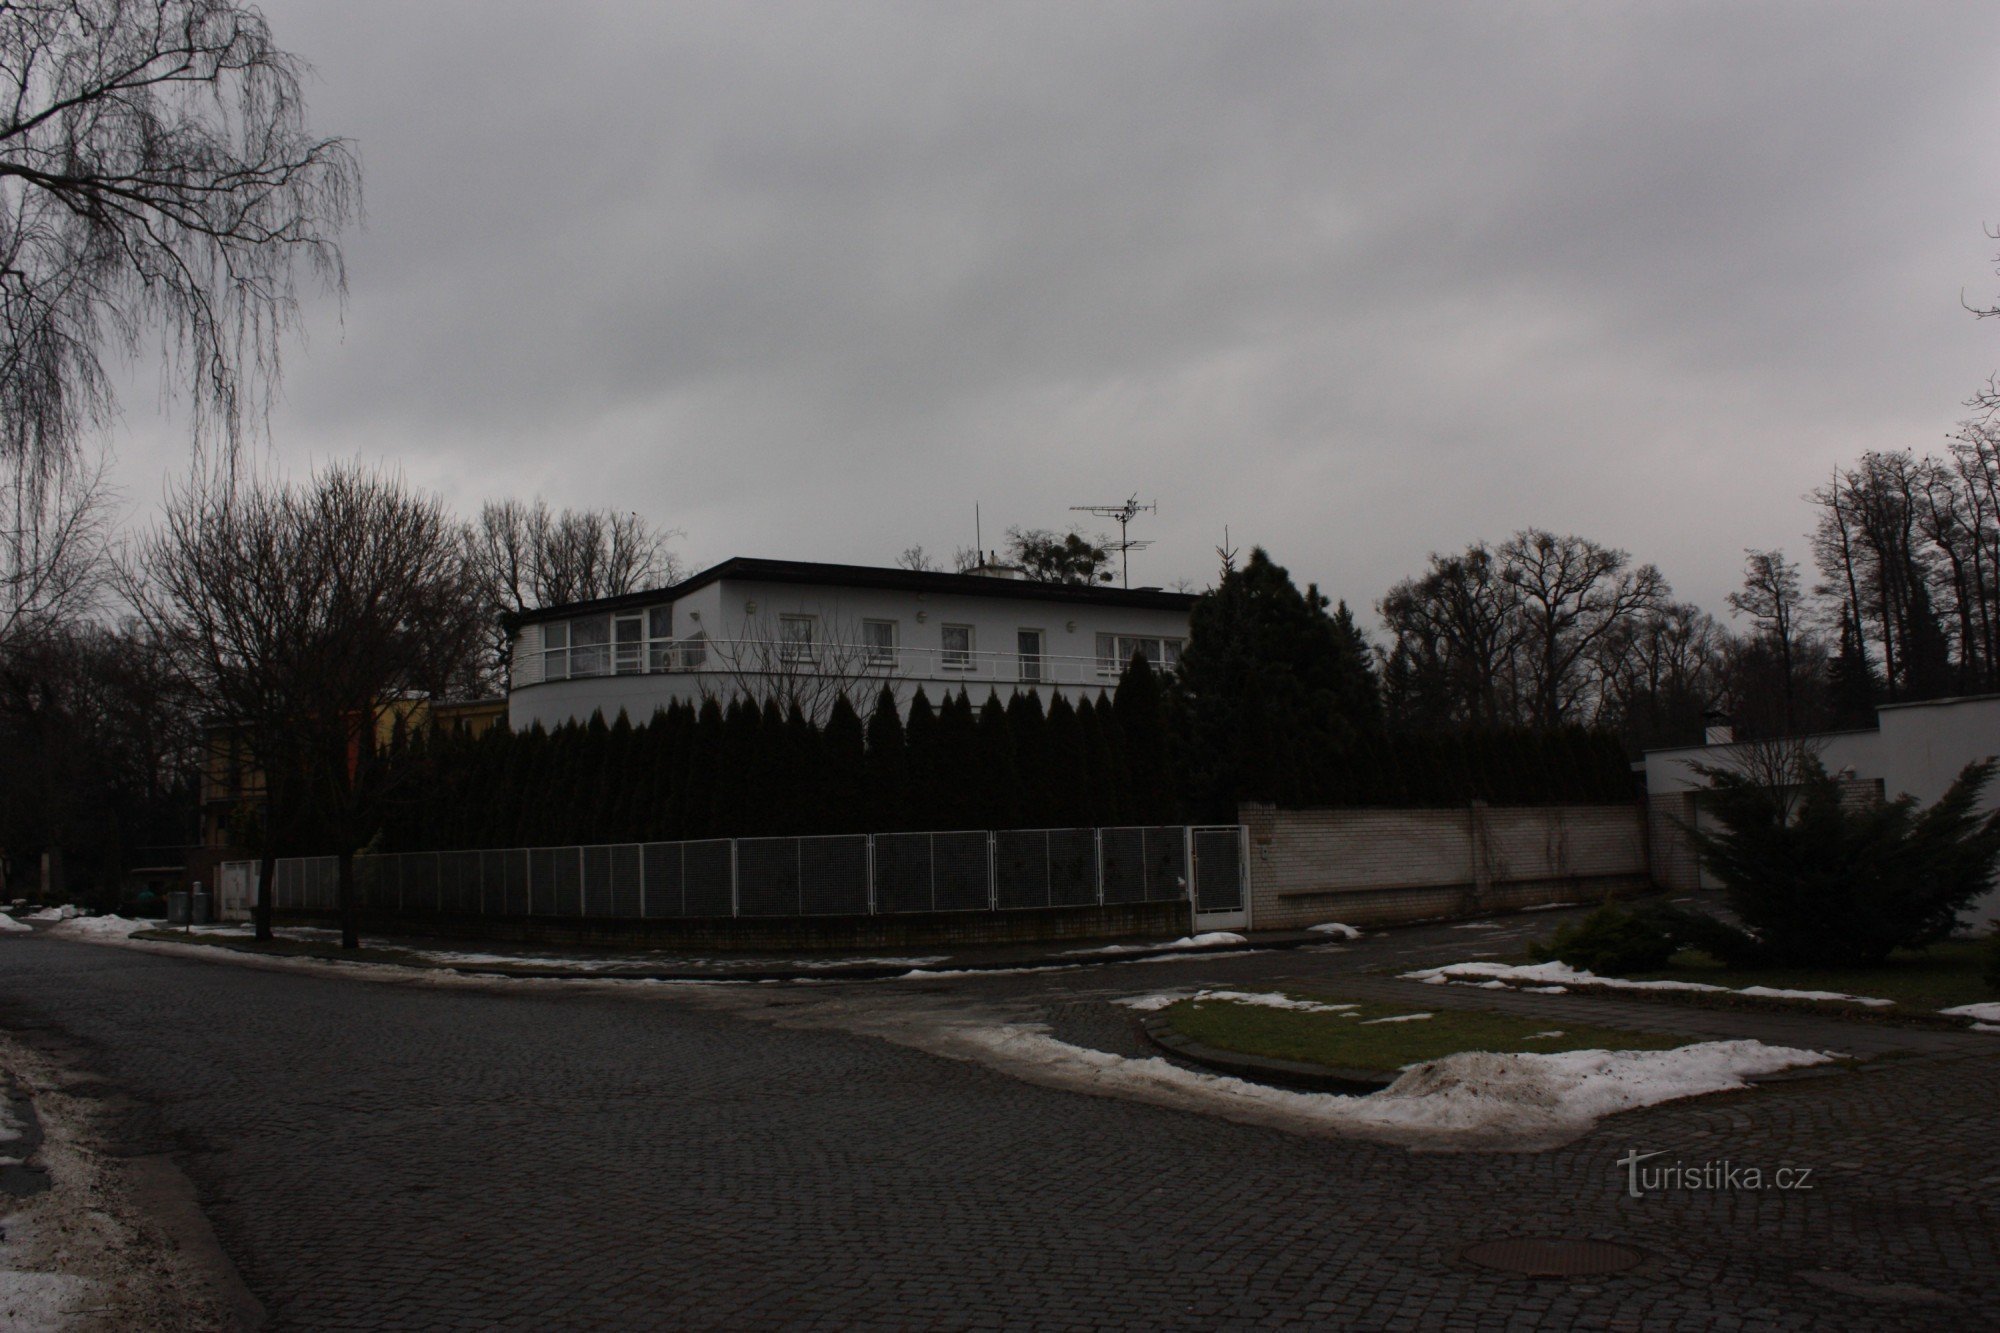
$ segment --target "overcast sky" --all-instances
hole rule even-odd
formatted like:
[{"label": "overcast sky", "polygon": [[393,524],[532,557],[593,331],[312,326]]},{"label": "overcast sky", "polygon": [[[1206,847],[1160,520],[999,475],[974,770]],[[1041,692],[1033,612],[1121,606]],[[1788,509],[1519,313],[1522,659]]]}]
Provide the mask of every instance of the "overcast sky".
[{"label": "overcast sky", "polygon": [[[1865,449],[1937,448],[2000,359],[2000,329],[1964,311],[2000,294],[1986,224],[2000,224],[2000,8],[1991,4],[1525,5],[1166,3],[769,4],[276,3],[264,5],[280,43],[316,66],[308,97],[315,128],[352,137],[363,162],[367,223],[348,239],[349,303],[315,302],[306,343],[292,346],[266,464],[294,474],[336,457],[386,461],[466,510],[501,495],[633,510],[685,533],[677,548],[693,566],[740,555],[886,564],[912,542],[943,554],[972,543],[975,502],[990,547],[1009,525],[1065,527],[1070,505],[1156,498],[1132,582],[1208,581],[1224,528],[1363,610],[1428,555],[1533,524],[1624,546],[1719,615],[1748,545],[1805,552],[1806,491]],[[138,519],[188,458],[182,424],[160,414],[145,370],[115,440],[121,483]]]}]

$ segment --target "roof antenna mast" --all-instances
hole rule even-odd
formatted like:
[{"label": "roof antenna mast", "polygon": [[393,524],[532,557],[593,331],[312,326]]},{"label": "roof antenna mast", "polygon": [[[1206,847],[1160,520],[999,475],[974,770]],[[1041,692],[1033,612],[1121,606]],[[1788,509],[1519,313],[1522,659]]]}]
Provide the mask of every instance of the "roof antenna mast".
[{"label": "roof antenna mast", "polygon": [[1140,513],[1157,513],[1157,501],[1144,505],[1137,503],[1136,493],[1120,505],[1082,505],[1069,507],[1074,512],[1086,512],[1118,522],[1121,534],[1120,540],[1111,546],[1120,553],[1122,584],[1129,589],[1129,551],[1136,549],[1143,549],[1153,544],[1152,539],[1133,539],[1129,537],[1129,524]]}]

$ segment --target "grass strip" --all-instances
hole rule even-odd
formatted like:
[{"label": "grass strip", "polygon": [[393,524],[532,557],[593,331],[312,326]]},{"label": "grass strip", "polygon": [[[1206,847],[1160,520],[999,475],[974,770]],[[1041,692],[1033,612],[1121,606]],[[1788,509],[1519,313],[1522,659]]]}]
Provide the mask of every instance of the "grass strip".
[{"label": "grass strip", "polygon": [[[1233,1052],[1323,1065],[1328,1068],[1392,1072],[1406,1066],[1463,1051],[1548,1052],[1588,1049],[1671,1049],[1699,1038],[1504,1015],[1484,1010],[1419,1008],[1362,1004],[1341,1014],[1304,1012],[1227,1001],[1189,999],[1167,1007],[1162,1014],[1176,1032],[1202,1044]],[[1405,1021],[1375,1021],[1428,1011],[1432,1017]]]}]

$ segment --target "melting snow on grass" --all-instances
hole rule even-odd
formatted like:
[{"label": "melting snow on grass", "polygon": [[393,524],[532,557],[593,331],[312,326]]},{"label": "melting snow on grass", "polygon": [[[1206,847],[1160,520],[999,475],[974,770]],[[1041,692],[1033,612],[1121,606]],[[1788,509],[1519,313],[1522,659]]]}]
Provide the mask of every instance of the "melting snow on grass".
[{"label": "melting snow on grass", "polygon": [[[1516,982],[1638,990],[1669,990],[1733,994],[1799,1000],[1853,1003],[1871,1007],[1893,1006],[1893,1000],[1820,990],[1801,990],[1754,986],[1737,989],[1705,983],[1671,980],[1634,980],[1601,976],[1557,962],[1528,965],[1464,962],[1402,974],[1405,979],[1419,980],[1429,984],[1474,983],[1490,989]],[[1560,993],[1544,990],[1538,993]]]},{"label": "melting snow on grass", "polygon": [[[2000,1002],[1985,1002],[1965,1005],[1939,1011],[1947,1015],[1963,1017],[1975,1020],[1981,1024],[2000,1024]],[[1979,1030],[1994,1030],[1983,1027]]]},{"label": "melting snow on grass", "polygon": [[1700,1043],[1668,1051],[1591,1051],[1509,1054],[1466,1052],[1411,1067],[1388,1088],[1367,1097],[1298,1092],[1183,1068],[1158,1057],[1135,1059],[1064,1043],[1036,1026],[978,1026],[962,1029],[961,1038],[1008,1064],[1032,1068],[1040,1080],[1226,1115],[1251,1122],[1370,1137],[1415,1147],[1525,1149],[1551,1146],[1581,1135],[1606,1115],[1675,1099],[1744,1088],[1747,1079],[1831,1060],[1825,1053],[1766,1045],[1750,1040]]},{"label": "melting snow on grass", "polygon": [[1398,1023],[1425,1020],[1433,1018],[1435,1014],[1428,1012],[1418,1012],[1409,1014],[1395,1015],[1360,1021],[1360,1025],[1368,1025]]}]

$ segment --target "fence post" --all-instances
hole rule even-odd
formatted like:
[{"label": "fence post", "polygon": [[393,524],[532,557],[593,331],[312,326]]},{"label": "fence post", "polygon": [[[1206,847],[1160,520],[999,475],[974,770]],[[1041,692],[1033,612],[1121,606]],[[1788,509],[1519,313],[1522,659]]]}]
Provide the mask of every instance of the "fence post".
[{"label": "fence post", "polygon": [[1095,882],[1095,896],[1096,904],[1101,908],[1105,905],[1104,888],[1102,838],[1103,828],[1099,827],[1093,829],[1093,866]]},{"label": "fence post", "polygon": [[988,911],[997,911],[997,838],[995,832],[989,828],[986,833],[987,866],[988,874]]},{"label": "fence post", "polygon": [[865,852],[867,903],[867,913],[871,916],[879,914],[877,908],[875,834],[865,835]]},{"label": "fence post", "polygon": [[1248,825],[1239,824],[1236,829],[1237,835],[1236,841],[1239,883],[1246,930],[1254,929],[1254,899],[1250,877],[1250,869],[1248,852],[1249,838]]},{"label": "fence post", "polygon": [[730,838],[730,854],[732,918],[737,918],[740,914],[738,874],[738,839]]},{"label": "fence post", "polygon": [[1199,875],[1195,855],[1195,845],[1192,826],[1185,825],[1181,828],[1184,847],[1184,869],[1186,888],[1190,910],[1190,938],[1199,933],[1198,926],[1199,907],[1198,896]]}]

